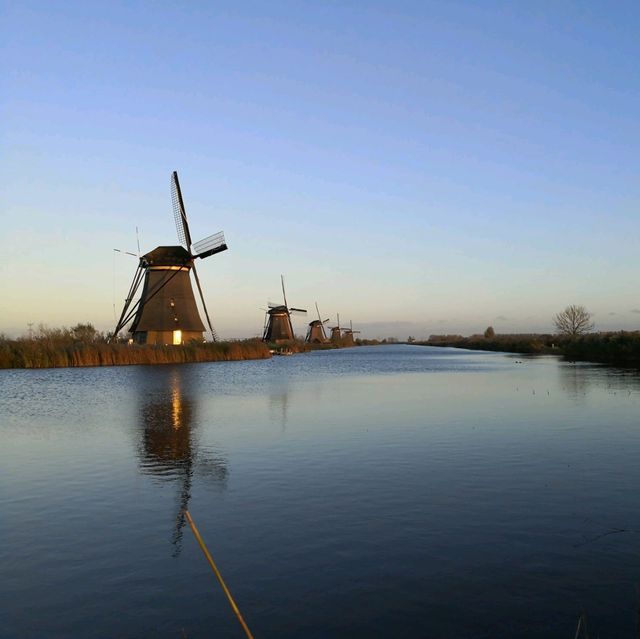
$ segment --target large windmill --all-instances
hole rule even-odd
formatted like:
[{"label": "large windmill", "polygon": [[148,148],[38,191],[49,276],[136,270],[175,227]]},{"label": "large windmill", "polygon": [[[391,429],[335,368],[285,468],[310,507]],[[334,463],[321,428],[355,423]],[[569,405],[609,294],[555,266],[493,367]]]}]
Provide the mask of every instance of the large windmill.
[{"label": "large windmill", "polygon": [[[120,317],[114,332],[115,337],[132,320],[129,330],[135,343],[162,345],[171,344],[178,345],[194,339],[201,340],[206,329],[198,311],[189,273],[193,273],[213,342],[218,340],[209,315],[196,269],[195,258],[202,259],[228,249],[223,232],[219,232],[193,244],[190,232],[177,173],[173,171],[171,178],[171,193],[179,246],[159,246],[141,257]],[[137,301],[133,302],[141,283],[142,291]]]},{"label": "large windmill", "polygon": [[281,280],[284,304],[277,304],[269,302],[263,336],[263,341],[273,343],[294,340],[294,334],[290,314],[307,314],[306,310],[288,306],[284,283],[284,278],[281,274]]},{"label": "large windmill", "polygon": [[329,320],[329,318],[322,320],[319,311],[317,303],[315,305],[318,317],[318,319],[310,322],[308,326],[308,329],[305,341],[308,343],[325,343],[328,341],[324,326]]},{"label": "large windmill", "polygon": [[354,334],[360,333],[360,331],[354,331],[353,328],[352,321],[350,321],[350,327],[347,329],[343,329],[343,335],[342,337],[344,346],[354,346]]}]

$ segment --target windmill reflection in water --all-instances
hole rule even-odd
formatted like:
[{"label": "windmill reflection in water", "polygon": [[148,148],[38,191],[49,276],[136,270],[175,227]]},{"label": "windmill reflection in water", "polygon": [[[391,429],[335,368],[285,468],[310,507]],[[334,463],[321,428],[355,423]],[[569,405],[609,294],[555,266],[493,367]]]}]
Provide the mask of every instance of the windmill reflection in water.
[{"label": "windmill reflection in water", "polygon": [[184,513],[188,508],[195,474],[206,479],[219,489],[225,489],[228,475],[227,461],[223,455],[205,455],[198,448],[196,434],[194,403],[184,391],[188,385],[185,378],[186,372],[181,366],[159,372],[163,378],[163,385],[150,391],[144,389],[145,400],[141,406],[140,435],[138,454],[142,473],[156,478],[163,482],[178,484],[178,500],[174,531],[172,536],[173,556],[180,555],[183,531],[186,521]]}]

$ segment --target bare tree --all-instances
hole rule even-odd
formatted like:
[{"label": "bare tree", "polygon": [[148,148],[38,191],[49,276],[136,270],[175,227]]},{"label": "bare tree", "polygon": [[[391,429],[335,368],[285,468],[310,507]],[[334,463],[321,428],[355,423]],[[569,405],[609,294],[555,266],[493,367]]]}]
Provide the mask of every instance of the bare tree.
[{"label": "bare tree", "polygon": [[484,337],[488,339],[491,339],[495,337],[495,332],[492,326],[489,326],[484,332]]},{"label": "bare tree", "polygon": [[595,325],[591,319],[591,315],[583,305],[571,305],[566,307],[563,311],[555,315],[553,319],[554,324],[559,333],[573,337],[579,335],[592,331]]}]

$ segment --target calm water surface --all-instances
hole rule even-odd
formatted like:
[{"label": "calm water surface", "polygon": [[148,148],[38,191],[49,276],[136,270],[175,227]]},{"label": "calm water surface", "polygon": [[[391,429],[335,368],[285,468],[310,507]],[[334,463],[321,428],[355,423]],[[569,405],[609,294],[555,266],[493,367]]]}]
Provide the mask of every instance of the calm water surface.
[{"label": "calm water surface", "polygon": [[573,637],[579,612],[586,609],[593,633],[604,637],[633,637],[640,576],[640,377],[632,372],[542,358],[407,346],[385,346],[316,353],[257,362],[0,372],[0,637],[243,637],[242,633],[180,512],[188,506],[256,637],[457,637]]}]

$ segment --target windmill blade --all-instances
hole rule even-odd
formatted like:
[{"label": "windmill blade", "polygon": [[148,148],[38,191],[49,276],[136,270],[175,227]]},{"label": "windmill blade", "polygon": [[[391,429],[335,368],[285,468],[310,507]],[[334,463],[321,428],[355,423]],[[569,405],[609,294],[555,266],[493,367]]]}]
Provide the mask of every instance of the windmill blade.
[{"label": "windmill blade", "polygon": [[284,304],[287,308],[288,306],[286,296],[285,288],[284,283],[284,277],[285,276],[281,275],[281,281],[283,296],[284,300]]},{"label": "windmill blade", "polygon": [[212,341],[217,342],[218,340],[218,336],[212,324],[204,298],[200,282],[194,262],[192,268],[200,296],[205,314],[209,327],[212,337]]},{"label": "windmill blade", "polygon": [[185,209],[177,173],[175,170],[171,177],[171,193],[174,217],[179,242],[189,251],[191,246],[191,238]]},{"label": "windmill blade", "polygon": [[315,305],[318,317],[318,319],[322,324],[321,316],[319,312],[319,310],[317,302],[315,302]]},{"label": "windmill blade", "polygon": [[289,309],[291,313],[292,312],[297,312],[305,314],[307,313],[307,310],[305,309],[295,308],[293,307]]},{"label": "windmill blade", "polygon": [[228,249],[225,239],[224,233],[222,231],[196,242],[193,246],[194,257],[197,257],[203,259],[216,253],[218,253]]},{"label": "windmill blade", "polygon": [[327,318],[320,323],[325,324],[330,321],[330,318]]},{"label": "windmill blade", "polygon": [[142,281],[144,274],[144,270],[139,264],[138,266],[125,301],[120,317],[113,332],[113,334],[109,340],[110,341],[117,338],[119,332],[126,324],[129,320],[128,313],[133,299]]}]

